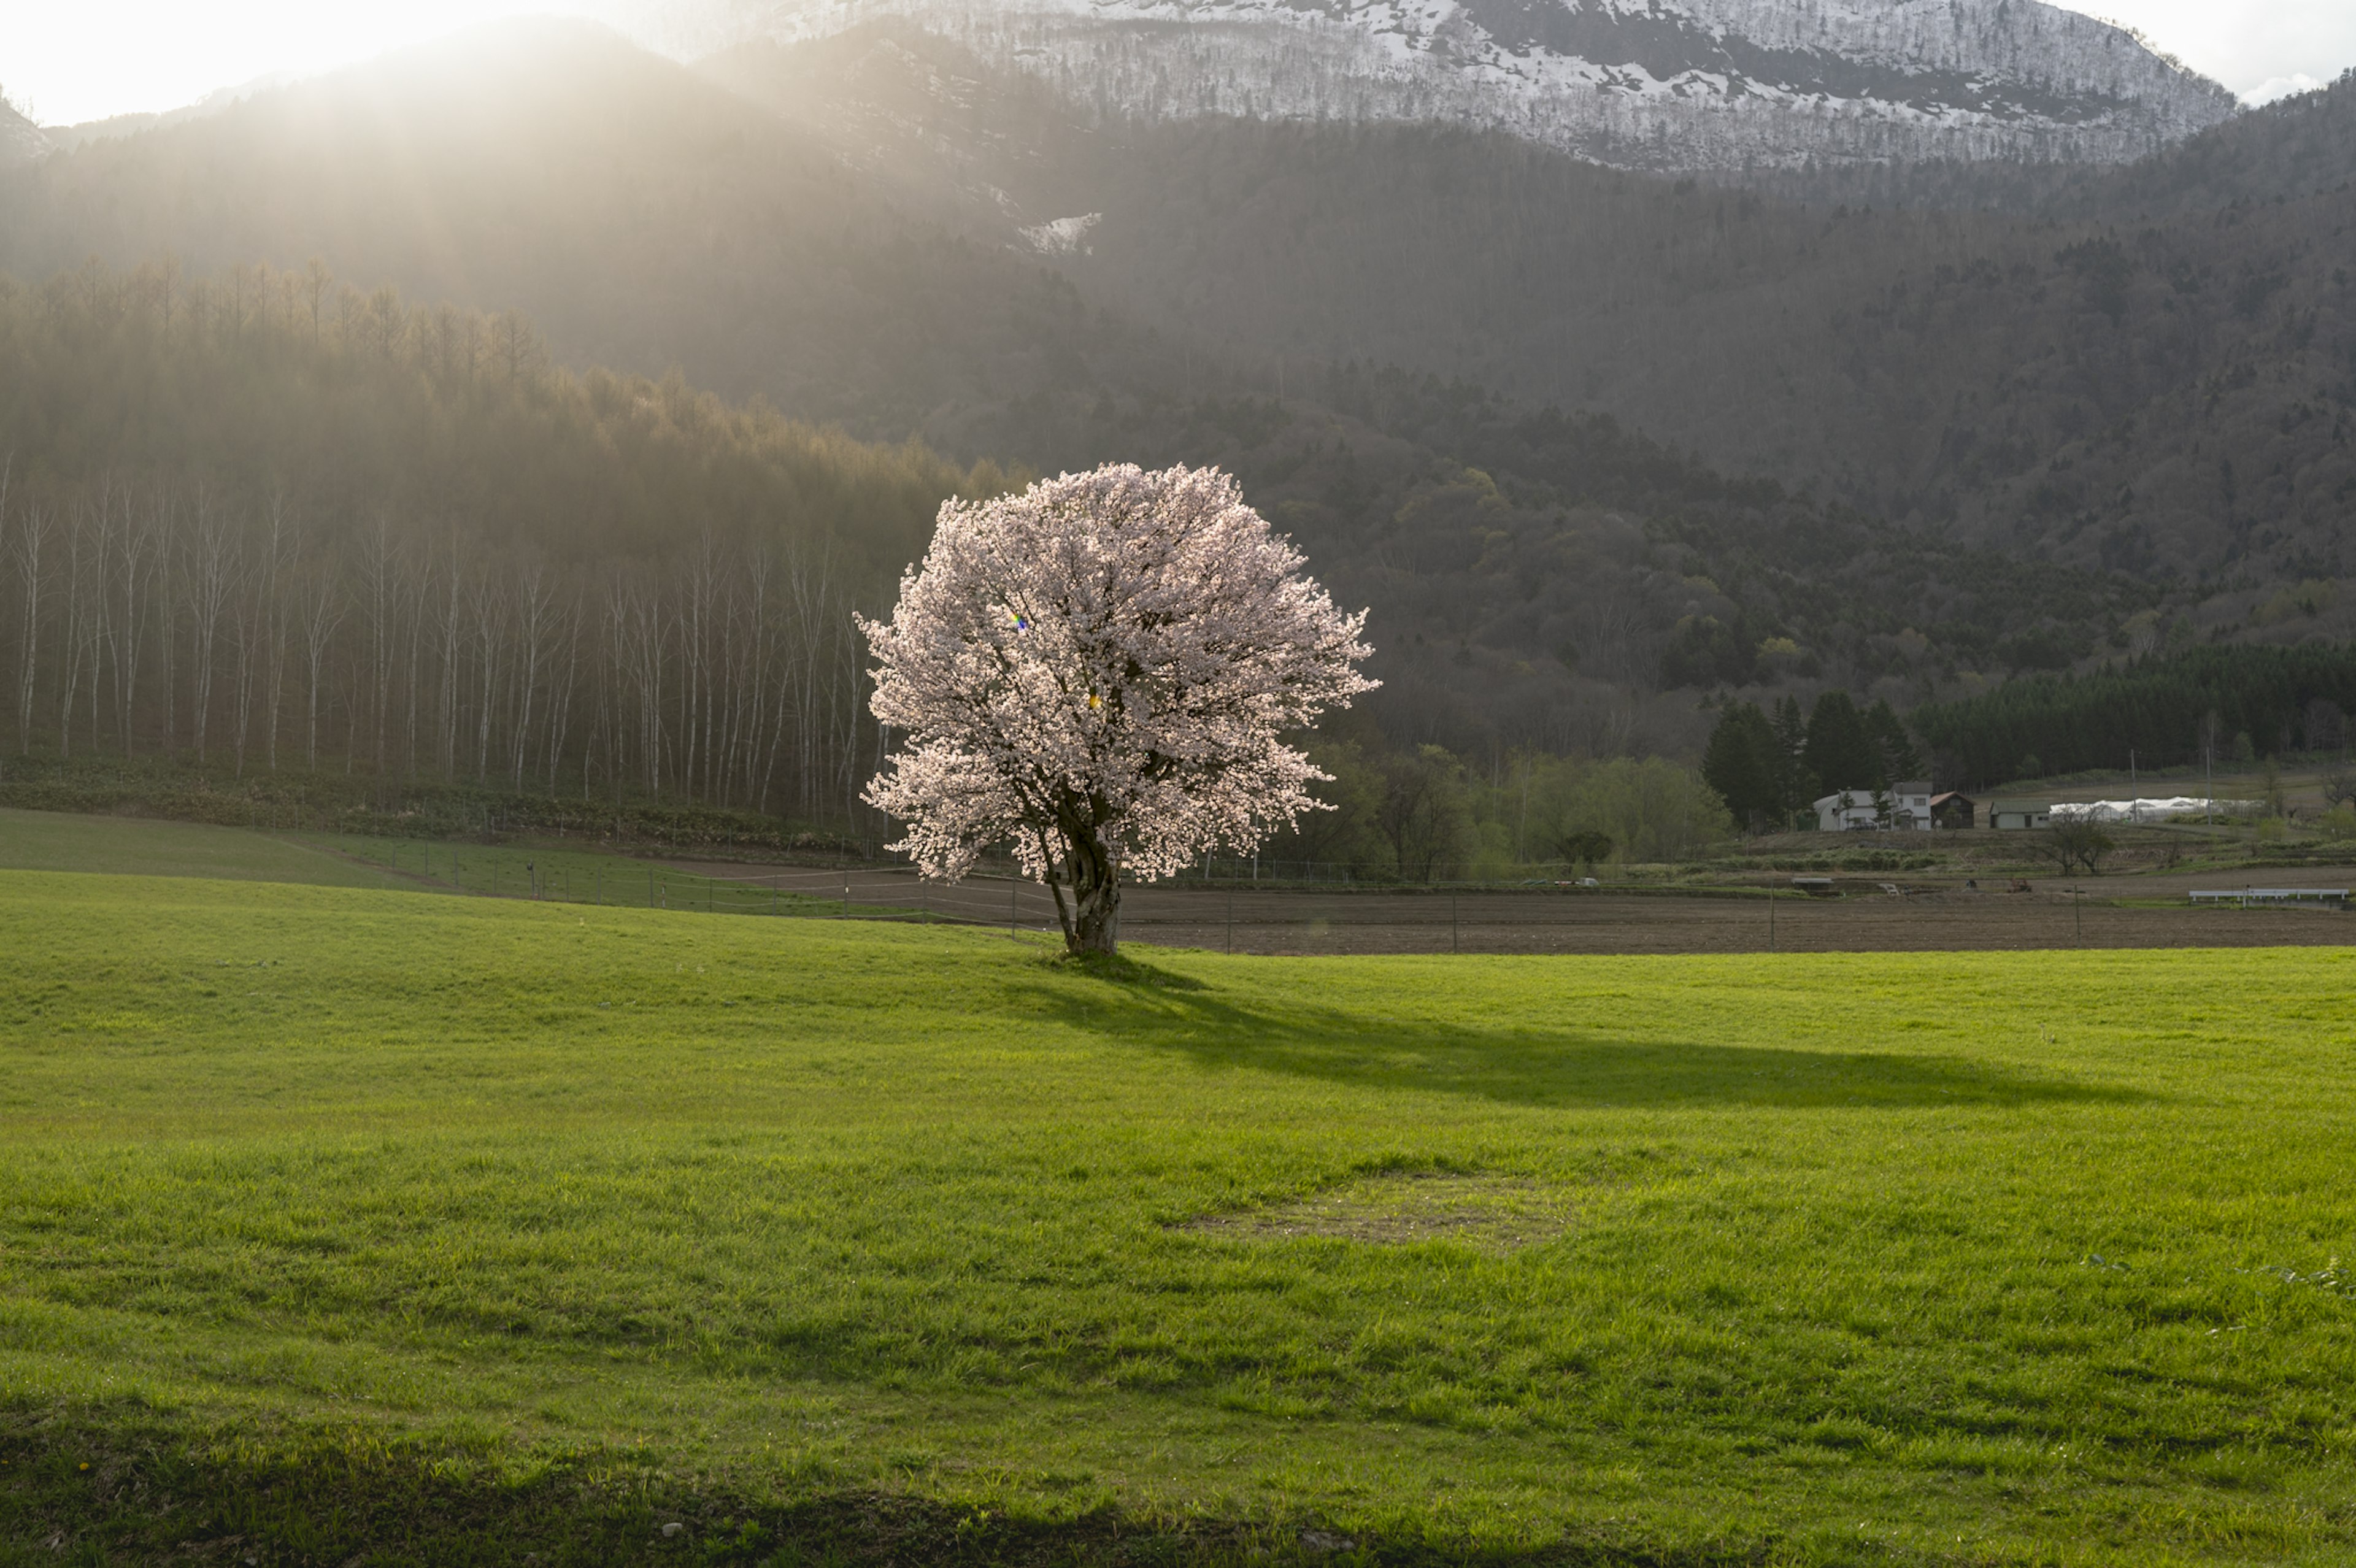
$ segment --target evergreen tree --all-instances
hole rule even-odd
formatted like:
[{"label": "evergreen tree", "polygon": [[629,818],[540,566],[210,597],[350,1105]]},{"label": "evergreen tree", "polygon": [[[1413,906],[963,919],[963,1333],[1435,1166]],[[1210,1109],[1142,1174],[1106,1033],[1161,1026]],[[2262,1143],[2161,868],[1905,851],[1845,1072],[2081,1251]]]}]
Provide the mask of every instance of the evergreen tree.
[{"label": "evergreen tree", "polygon": [[2254,750],[2333,750],[2345,738],[2344,714],[2356,705],[2356,646],[2316,641],[2293,646],[2215,645],[2075,676],[2043,676],[2012,680],[1977,698],[1915,709],[1909,718],[1952,775],[1981,781],[2138,765],[2150,768],[2198,763],[2212,736],[2222,757],[2231,736],[2248,735]]},{"label": "evergreen tree", "polygon": [[1808,731],[1803,709],[1795,697],[1786,696],[1778,702],[1772,722],[1778,763],[1779,804],[1783,815],[1787,820],[1811,806],[1823,792],[1819,780],[1810,772],[1804,758]]},{"label": "evergreen tree", "polygon": [[1719,793],[1737,822],[1747,825],[1778,819],[1782,814],[1783,790],[1781,752],[1772,725],[1755,705],[1745,702],[1728,707],[1708,742],[1701,771],[1704,781]]},{"label": "evergreen tree", "polygon": [[1884,784],[1922,779],[1926,765],[1922,754],[1906,728],[1886,700],[1878,700],[1866,716],[1866,727],[1877,752]]},{"label": "evergreen tree", "polygon": [[1820,695],[1810,715],[1803,759],[1808,770],[1826,791],[1849,791],[1864,797],[1890,783],[1880,750],[1869,728],[1867,719],[1847,692],[1836,690]]}]

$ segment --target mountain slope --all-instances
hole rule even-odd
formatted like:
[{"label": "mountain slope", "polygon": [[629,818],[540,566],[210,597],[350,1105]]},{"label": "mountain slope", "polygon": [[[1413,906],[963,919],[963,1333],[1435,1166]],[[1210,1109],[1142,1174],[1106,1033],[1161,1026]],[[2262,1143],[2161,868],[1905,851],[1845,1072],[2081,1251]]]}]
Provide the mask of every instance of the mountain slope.
[{"label": "mountain slope", "polygon": [[[1102,123],[1045,85],[902,26],[733,52],[701,77],[591,30],[531,26],[477,33],[460,56],[423,52],[0,176],[0,267],[37,278],[97,251],[130,268],[176,251],[192,270],[325,257],[336,272],[423,299],[528,311],[566,364],[663,373],[875,435],[1053,470],[1113,458],[1227,464],[1346,598],[1376,607],[1387,728],[1458,744],[1685,744],[1694,707],[1649,688],[1824,677],[1901,698],[2084,656],[2144,611],[2190,612],[2221,587],[2342,571],[2353,366],[2334,232],[2351,220],[2344,192],[2129,228],[1954,212],[1847,213],[1601,168],[1518,139],[1440,127]],[[249,312],[308,313],[304,283],[243,272],[182,300],[187,317],[233,335]],[[433,316],[327,289],[322,331],[366,342],[439,330]],[[169,272],[150,268],[132,293],[168,315]],[[2227,594],[2201,624],[2226,628],[2247,607]]]},{"label": "mountain slope", "polygon": [[[2351,197],[2345,176],[2325,188],[2317,173],[2356,107],[2356,82],[2237,119],[2158,158],[2086,184],[2072,221],[1972,211],[1826,208],[1616,173],[1510,138],[1430,127],[1283,125],[1228,120],[1104,124],[1033,80],[905,26],[869,28],[795,48],[747,46],[702,68],[830,141],[841,159],[983,240],[1042,254],[1087,290],[1170,335],[1254,362],[1268,388],[1323,362],[1390,363],[1486,384],[1527,401],[1607,411],[1730,470],[1813,485],[1864,509],[2011,549],[2160,575],[2356,571],[2349,507],[2351,405],[2356,398],[2356,299],[2347,282]],[[2284,199],[2212,209],[2199,196],[2244,178]]]},{"label": "mountain slope", "polygon": [[594,26],[537,20],[485,27],[444,43],[256,96],[217,115],[50,156],[0,174],[0,268],[40,277],[94,254],[126,270],[172,253],[192,272],[262,261],[296,271],[316,255],[337,275],[391,284],[411,296],[489,310],[524,308],[567,358],[649,371],[689,365],[704,385],[900,439],[941,408],[1034,394],[1060,384],[1095,330],[1065,286],[1025,260],[958,240],[929,221],[912,220],[841,169],[829,149],[771,115]]},{"label": "mountain slope", "polygon": [[18,112],[4,98],[0,98],[0,167],[36,160],[50,151],[50,141],[40,129]]},{"label": "mountain slope", "polygon": [[2119,163],[2147,155],[2231,116],[2235,104],[2225,90],[2156,55],[2121,28],[2031,0],[1822,0],[1805,6],[1756,0],[1343,0],[1319,5],[1284,0],[669,0],[611,8],[649,38],[693,53],[757,38],[807,42],[893,16],[969,48],[987,63],[1031,71],[1100,118],[1154,121],[1222,115],[1292,122],[1423,122],[1510,133],[1613,167],[1714,174],[1939,159]]}]

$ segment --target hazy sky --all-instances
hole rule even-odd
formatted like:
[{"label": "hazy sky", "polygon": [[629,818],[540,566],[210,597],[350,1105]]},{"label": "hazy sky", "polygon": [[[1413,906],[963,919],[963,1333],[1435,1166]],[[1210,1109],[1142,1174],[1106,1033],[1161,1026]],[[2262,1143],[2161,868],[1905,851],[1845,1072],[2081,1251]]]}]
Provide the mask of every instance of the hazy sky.
[{"label": "hazy sky", "polygon": [[[43,123],[65,123],[136,110],[164,110],[193,101],[213,90],[283,71],[308,71],[360,59],[483,18],[520,12],[609,8],[614,0],[0,0],[0,88]],[[2136,27],[2157,43],[2255,102],[2322,83],[2356,63],[2356,0],[2062,0],[2071,7]]]}]

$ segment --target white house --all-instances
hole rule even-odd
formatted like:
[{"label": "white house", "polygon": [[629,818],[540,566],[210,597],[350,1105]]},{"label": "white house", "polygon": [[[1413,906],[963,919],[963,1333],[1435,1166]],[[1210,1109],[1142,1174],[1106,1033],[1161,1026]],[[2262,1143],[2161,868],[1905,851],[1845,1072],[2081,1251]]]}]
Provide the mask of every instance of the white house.
[{"label": "white house", "polygon": [[1929,781],[1909,781],[1894,784],[1879,794],[1870,789],[1848,789],[1815,801],[1821,831],[1893,830],[1929,830],[1935,825],[1932,809],[1933,787]]}]

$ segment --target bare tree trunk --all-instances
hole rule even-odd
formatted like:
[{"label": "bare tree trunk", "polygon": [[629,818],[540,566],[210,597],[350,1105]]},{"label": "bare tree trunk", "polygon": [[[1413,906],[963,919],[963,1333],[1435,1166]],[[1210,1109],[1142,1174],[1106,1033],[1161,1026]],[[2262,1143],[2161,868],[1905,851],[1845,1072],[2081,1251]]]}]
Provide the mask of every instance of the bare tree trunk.
[{"label": "bare tree trunk", "polygon": [[371,764],[380,785],[384,776],[392,650],[395,558],[389,520],[380,511],[363,537],[359,561],[359,579],[356,591],[367,634],[369,710],[373,731]]},{"label": "bare tree trunk", "polygon": [[269,507],[264,568],[265,617],[268,643],[267,767],[274,774],[278,770],[279,729],[283,714],[284,677],[288,648],[289,591],[288,575],[291,537],[283,494],[273,494]]},{"label": "bare tree trunk", "polygon": [[275,581],[275,518],[259,532],[249,523],[238,546],[237,587],[230,612],[233,642],[232,740],[234,776],[243,778],[251,746],[256,688],[266,679],[262,673],[269,667]]},{"label": "bare tree trunk", "polygon": [[502,607],[496,585],[485,578],[468,596],[476,647],[478,655],[479,703],[477,714],[477,783],[487,784],[487,769],[493,727],[499,638],[502,629]]},{"label": "bare tree trunk", "polygon": [[434,564],[429,554],[413,549],[402,557],[402,585],[400,602],[406,630],[405,672],[403,677],[402,777],[412,781],[418,774],[417,751],[420,697],[419,677],[425,627],[426,606],[433,591]]},{"label": "bare tree trunk", "polygon": [[323,564],[315,566],[300,589],[297,609],[306,674],[306,770],[316,772],[319,699],[327,658],[335,633],[343,619],[343,597],[333,577]]},{"label": "bare tree trunk", "polygon": [[530,746],[535,698],[557,613],[553,592],[549,587],[544,567],[537,560],[529,560],[519,571],[515,602],[519,650],[517,720],[511,738],[513,788],[521,791]]},{"label": "bare tree trunk", "polygon": [[440,623],[440,695],[438,722],[438,749],[444,783],[454,781],[457,763],[458,686],[466,573],[460,560],[454,530],[448,566],[448,576]]},{"label": "bare tree trunk", "polygon": [[[48,512],[28,506],[18,510],[6,554],[21,593],[24,613],[18,635],[17,706],[19,754],[30,754],[30,725],[37,693],[40,616],[45,579],[41,558],[52,527]],[[0,475],[0,527],[7,524],[5,475]]]},{"label": "bare tree trunk", "polygon": [[91,619],[84,599],[91,572],[84,517],[79,508],[69,516],[65,535],[64,620],[60,651],[59,752],[61,762],[70,758],[72,714],[83,671]]},{"label": "bare tree trunk", "polygon": [[560,607],[559,614],[564,638],[562,659],[552,678],[549,715],[547,754],[548,795],[552,798],[556,792],[558,768],[567,733],[578,667],[581,630],[581,597],[576,584],[570,604]]},{"label": "bare tree trunk", "polygon": [[109,686],[107,665],[111,659],[119,662],[119,634],[114,623],[112,567],[117,554],[116,491],[111,475],[101,475],[95,501],[86,503],[91,521],[91,545],[94,588],[91,605],[90,743],[93,756],[101,752],[101,698]]},{"label": "bare tree trunk", "polygon": [[796,688],[796,763],[798,809],[807,816],[813,814],[818,799],[818,742],[820,733],[824,655],[827,642],[826,620],[831,606],[830,560],[822,553],[815,564],[798,553],[788,562],[788,582],[796,621],[798,654],[794,675]]},{"label": "bare tree trunk", "polygon": [[143,663],[143,636],[149,616],[153,580],[159,574],[155,558],[170,545],[172,528],[168,502],[161,493],[151,496],[146,506],[135,515],[127,491],[123,497],[122,561],[122,607],[117,621],[121,641],[114,653],[122,750],[125,758],[133,754],[139,672]]},{"label": "bare tree trunk", "polygon": [[640,761],[650,798],[660,799],[665,738],[662,708],[666,629],[664,613],[653,592],[641,582],[631,581],[623,584],[625,631],[627,639],[630,682],[637,704]]},{"label": "bare tree trunk", "polygon": [[188,553],[187,601],[190,613],[192,679],[192,732],[196,757],[199,769],[205,765],[220,623],[234,588],[235,556],[226,519],[199,489],[196,499]]}]

